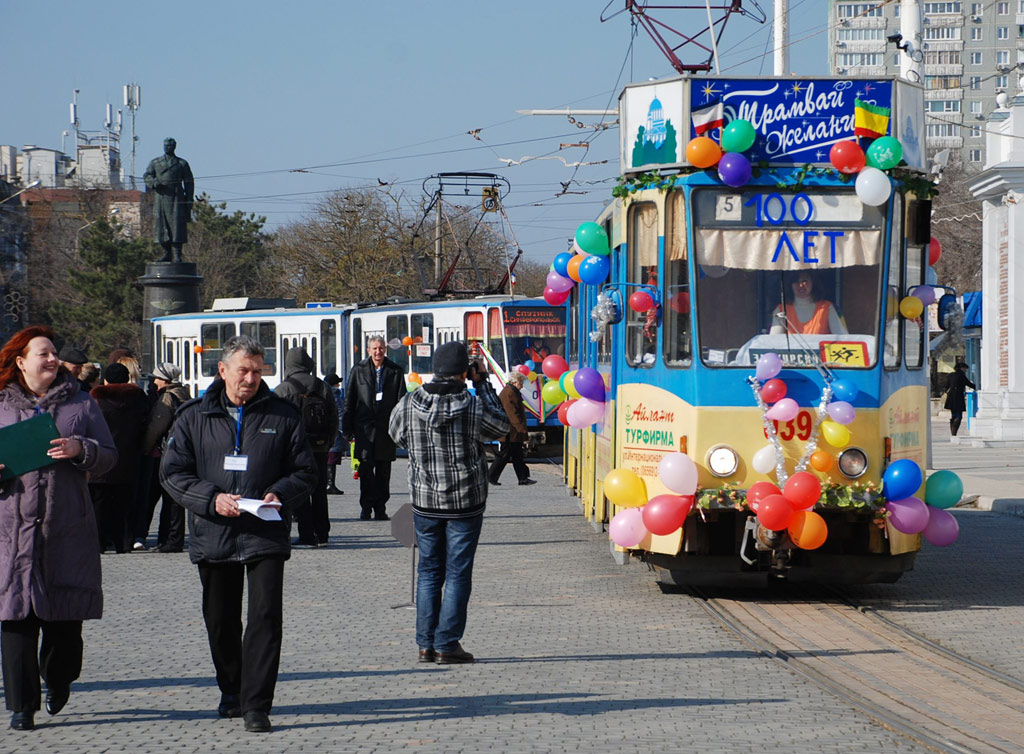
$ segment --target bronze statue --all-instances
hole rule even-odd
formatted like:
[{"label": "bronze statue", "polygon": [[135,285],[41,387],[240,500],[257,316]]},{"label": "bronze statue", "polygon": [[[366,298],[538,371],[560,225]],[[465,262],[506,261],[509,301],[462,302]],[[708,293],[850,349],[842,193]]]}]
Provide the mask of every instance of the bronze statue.
[{"label": "bronze statue", "polygon": [[154,213],[155,240],[164,248],[164,255],[158,262],[182,262],[182,245],[187,242],[187,225],[191,220],[191,212],[194,195],[194,179],[188,163],[175,155],[176,141],[168,137],[164,142],[164,156],[152,160],[145,171],[144,178],[148,190],[155,192]]}]

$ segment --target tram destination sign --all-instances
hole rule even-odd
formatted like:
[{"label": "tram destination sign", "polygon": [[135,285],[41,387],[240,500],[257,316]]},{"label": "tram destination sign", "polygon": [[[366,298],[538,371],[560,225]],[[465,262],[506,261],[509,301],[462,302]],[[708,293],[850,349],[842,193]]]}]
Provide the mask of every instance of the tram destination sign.
[{"label": "tram destination sign", "polygon": [[754,164],[765,163],[777,166],[828,165],[831,146],[839,141],[856,140],[855,125],[868,119],[879,135],[893,135],[901,141],[907,166],[924,171],[924,96],[922,87],[897,78],[857,79],[777,77],[761,79],[705,77],[682,77],[628,86],[620,95],[619,105],[621,142],[620,166],[623,173],[688,167],[685,148],[691,138],[702,135],[720,141],[722,128],[735,119],[749,120],[758,135],[754,145],[745,153]]}]

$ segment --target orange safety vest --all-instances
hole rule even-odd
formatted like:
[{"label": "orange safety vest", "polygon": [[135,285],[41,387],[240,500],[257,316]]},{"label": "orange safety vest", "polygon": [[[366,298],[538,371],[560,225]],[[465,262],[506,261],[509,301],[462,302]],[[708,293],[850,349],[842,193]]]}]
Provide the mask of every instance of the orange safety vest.
[{"label": "orange safety vest", "polygon": [[806,322],[800,322],[797,317],[795,306],[791,304],[785,305],[788,328],[789,333],[813,334],[830,334],[829,315],[830,305],[828,301],[820,301],[815,303],[815,310],[810,320]]}]

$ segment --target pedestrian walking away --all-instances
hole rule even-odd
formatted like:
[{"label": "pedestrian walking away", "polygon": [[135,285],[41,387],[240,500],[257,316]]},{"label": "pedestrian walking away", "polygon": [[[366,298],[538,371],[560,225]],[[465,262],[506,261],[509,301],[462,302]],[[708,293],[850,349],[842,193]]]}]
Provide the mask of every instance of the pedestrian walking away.
[{"label": "pedestrian walking away", "polygon": [[947,385],[947,392],[944,407],[951,412],[950,427],[952,436],[956,436],[960,427],[963,415],[966,410],[966,387],[976,389],[975,384],[967,377],[968,365],[961,361],[957,361],[954,370],[950,375]]},{"label": "pedestrian walking away", "polygon": [[521,391],[525,377],[520,372],[514,371],[508,374],[507,383],[499,395],[499,399],[510,422],[510,430],[507,436],[501,439],[499,450],[488,472],[488,480],[490,484],[500,486],[499,478],[507,463],[511,460],[519,485],[530,485],[536,482],[530,478],[529,470],[524,459],[524,444],[528,437],[525,411]]}]

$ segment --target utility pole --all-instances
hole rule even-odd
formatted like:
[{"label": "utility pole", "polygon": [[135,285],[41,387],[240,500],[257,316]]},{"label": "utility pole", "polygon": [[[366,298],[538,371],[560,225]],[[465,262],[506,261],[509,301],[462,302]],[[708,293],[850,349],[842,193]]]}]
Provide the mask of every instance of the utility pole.
[{"label": "utility pole", "polygon": [[784,76],[790,73],[788,37],[788,0],[775,0],[774,5],[773,33],[774,39],[773,62],[773,71],[775,76]]},{"label": "utility pole", "polygon": [[141,87],[137,84],[130,83],[125,85],[123,89],[124,99],[124,106],[128,108],[131,120],[131,150],[130,173],[130,185],[133,191],[136,187],[136,146],[137,142],[136,129],[136,111],[141,105]]},{"label": "utility pole", "polygon": [[442,277],[442,255],[443,251],[442,236],[442,187],[439,186],[435,195],[435,241],[434,264],[434,287],[439,288]]},{"label": "utility pole", "polygon": [[904,54],[900,55],[900,78],[920,84],[923,80],[922,25],[922,13],[920,3],[916,0],[901,0],[900,9],[900,35],[903,39],[896,45]]}]

